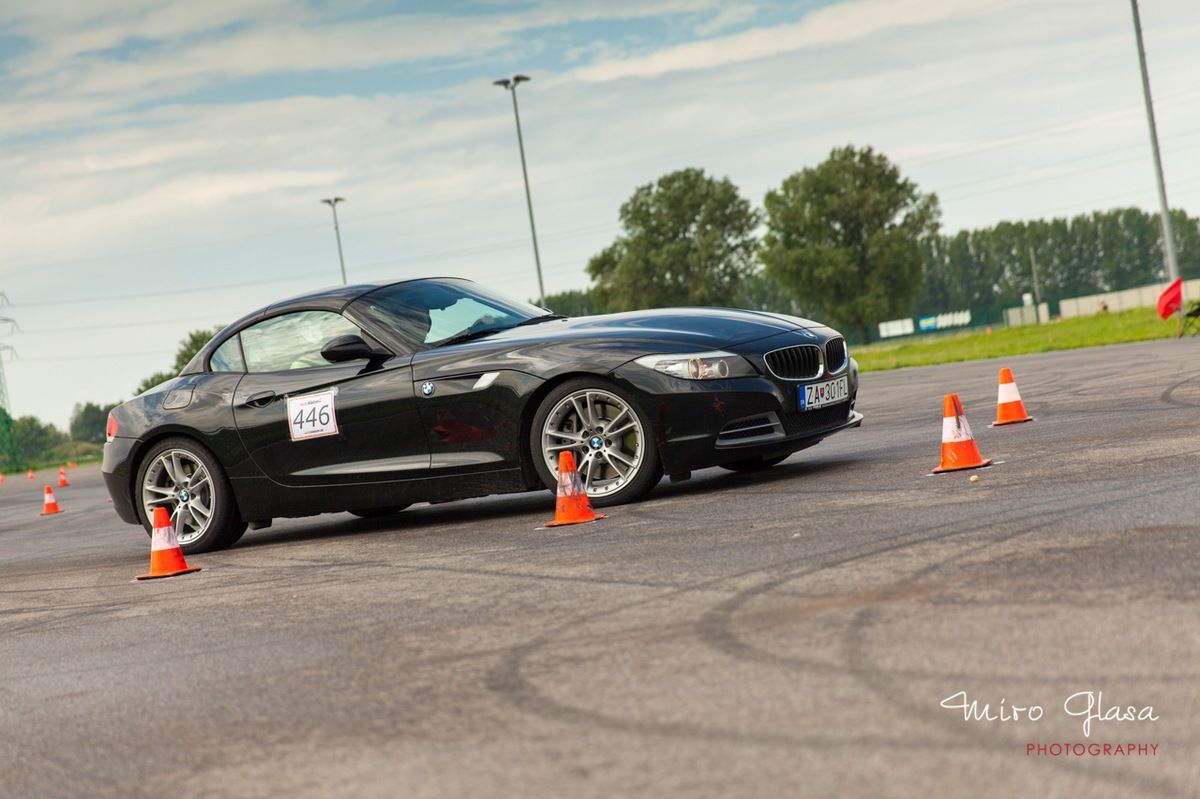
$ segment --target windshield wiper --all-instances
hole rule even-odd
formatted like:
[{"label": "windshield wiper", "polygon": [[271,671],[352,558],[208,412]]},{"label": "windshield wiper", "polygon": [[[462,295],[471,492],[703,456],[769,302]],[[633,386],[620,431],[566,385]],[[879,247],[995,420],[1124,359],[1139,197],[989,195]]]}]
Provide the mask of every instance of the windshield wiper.
[{"label": "windshield wiper", "polygon": [[530,318],[517,323],[514,327],[530,325],[539,323],[567,318],[566,316],[559,314],[552,313]]},{"label": "windshield wiper", "polygon": [[454,335],[437,343],[438,347],[459,343],[471,340],[507,329],[507,327],[494,327],[475,330],[467,330]]}]

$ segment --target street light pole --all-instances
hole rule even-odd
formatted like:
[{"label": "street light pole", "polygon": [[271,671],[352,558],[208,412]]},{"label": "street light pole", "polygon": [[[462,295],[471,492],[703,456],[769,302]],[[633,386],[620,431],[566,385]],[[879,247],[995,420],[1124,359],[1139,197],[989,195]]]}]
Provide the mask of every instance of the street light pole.
[{"label": "street light pole", "polygon": [[1168,204],[1150,87],[1138,4],[1138,0],[1131,0],[1131,4],[1147,118],[1148,122],[1160,205],[1162,234],[1164,240],[1163,247],[1169,278],[1172,282],[1178,278],[1179,274]]},{"label": "street light pole", "polygon": [[343,285],[347,285],[347,279],[342,247],[340,236],[340,231],[336,209],[337,204],[346,201],[341,197],[333,197],[319,200],[321,203],[328,204],[331,208],[332,212],[340,266]]},{"label": "street light pole", "polygon": [[494,85],[500,86],[510,92],[512,99],[527,204],[539,290],[539,304],[545,306],[545,292],[534,218],[528,174],[518,107],[516,88],[522,82],[530,80],[528,76],[518,74],[512,77],[493,81]]}]

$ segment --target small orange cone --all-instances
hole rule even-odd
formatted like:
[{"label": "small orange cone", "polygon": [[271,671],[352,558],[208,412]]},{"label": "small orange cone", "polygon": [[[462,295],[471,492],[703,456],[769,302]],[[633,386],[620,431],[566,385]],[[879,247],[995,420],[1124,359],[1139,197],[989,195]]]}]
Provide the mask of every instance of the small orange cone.
[{"label": "small orange cone", "polygon": [[64,467],[60,467],[59,470],[58,484],[57,482],[58,487],[68,487],[69,483],[67,479],[66,472]]},{"label": "small orange cone", "polygon": [[5,482],[5,478],[4,474],[0,471],[0,484],[2,484]]},{"label": "small orange cone", "polygon": [[137,576],[136,580],[143,580],[169,577],[199,571],[202,567],[189,567],[186,562],[168,513],[165,508],[159,507],[154,510],[152,521],[152,541],[149,572]]},{"label": "small orange cone", "polygon": [[78,468],[78,466],[77,462],[71,461],[70,460],[67,464],[68,469],[69,468],[74,469]]},{"label": "small orange cone", "polygon": [[573,454],[569,451],[564,451],[560,453],[555,519],[546,523],[547,527],[559,526],[590,522],[604,517],[604,514],[594,513],[587,494],[579,477]]},{"label": "small orange cone", "polygon": [[997,409],[997,417],[992,426],[998,426],[1026,422],[1034,419],[1026,411],[1010,368],[1005,367],[1000,370]]},{"label": "small orange cone", "polygon": [[57,514],[62,512],[53,493],[51,486],[47,485],[44,491],[44,506],[42,516]]},{"label": "small orange cone", "polygon": [[968,424],[958,394],[945,394],[944,402],[943,429],[940,466],[932,470],[935,474],[950,471],[983,467],[991,464],[993,460],[982,458]]},{"label": "small orange cone", "polygon": [[31,469],[30,468],[27,474],[27,479],[31,481],[35,479],[35,475],[33,470]]}]

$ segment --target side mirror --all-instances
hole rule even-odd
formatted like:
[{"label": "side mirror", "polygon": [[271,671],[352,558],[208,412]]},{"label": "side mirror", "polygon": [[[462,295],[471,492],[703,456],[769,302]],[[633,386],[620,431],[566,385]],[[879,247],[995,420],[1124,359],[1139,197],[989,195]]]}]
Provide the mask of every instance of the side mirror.
[{"label": "side mirror", "polygon": [[330,363],[339,363],[363,359],[370,360],[376,360],[387,357],[388,353],[373,349],[370,345],[359,336],[351,334],[336,337],[325,343],[321,350],[322,357]]}]

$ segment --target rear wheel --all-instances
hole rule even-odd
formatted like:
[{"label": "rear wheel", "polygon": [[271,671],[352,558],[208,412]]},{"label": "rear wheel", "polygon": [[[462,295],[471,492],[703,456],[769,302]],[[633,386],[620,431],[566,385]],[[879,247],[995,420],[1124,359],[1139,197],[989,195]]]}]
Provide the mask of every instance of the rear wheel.
[{"label": "rear wheel", "polygon": [[147,532],[151,532],[154,509],[161,507],[167,510],[181,547],[187,555],[227,547],[239,540],[246,528],[246,523],[240,519],[229,483],[220,464],[208,450],[192,439],[177,437],[164,440],[153,446],[139,466],[136,483],[140,518]]},{"label": "rear wheel", "polygon": [[766,458],[758,457],[722,464],[720,464],[721,468],[740,473],[750,473],[763,471],[777,465],[786,459],[789,455],[785,454]]},{"label": "rear wheel", "polygon": [[551,490],[557,489],[559,455],[565,451],[573,452],[581,480],[593,504],[599,506],[615,505],[635,500],[646,494],[661,478],[662,473],[650,425],[624,390],[611,382],[597,378],[580,378],[570,380],[552,390],[541,403],[533,420],[530,444],[534,465],[544,484]]}]

